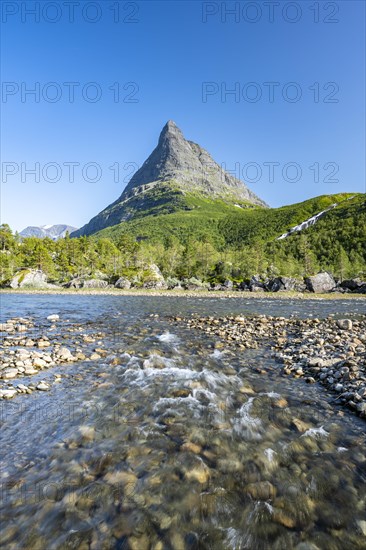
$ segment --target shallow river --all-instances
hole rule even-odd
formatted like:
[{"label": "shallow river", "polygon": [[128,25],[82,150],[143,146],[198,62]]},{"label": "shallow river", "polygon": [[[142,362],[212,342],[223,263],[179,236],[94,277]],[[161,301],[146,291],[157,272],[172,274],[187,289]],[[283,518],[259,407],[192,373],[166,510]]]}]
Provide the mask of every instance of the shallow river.
[{"label": "shallow river", "polygon": [[[50,392],[37,392],[0,403],[1,547],[12,549],[118,549],[147,550],[220,549],[337,550],[366,548],[366,423],[336,405],[321,387],[283,376],[268,349],[235,351],[217,346],[215,339],[169,322],[169,315],[213,315],[261,313],[280,316],[323,317],[333,314],[346,317],[365,313],[365,300],[297,300],[226,298],[1,295],[1,321],[15,316],[30,317],[45,323],[47,315],[56,313],[73,323],[82,323],[106,334],[100,345],[110,353],[105,359],[55,367],[42,373],[42,379],[52,378],[55,373],[63,374],[62,383],[53,386]],[[304,422],[307,428],[300,433],[293,420]],[[116,357],[120,365],[109,364]]]}]

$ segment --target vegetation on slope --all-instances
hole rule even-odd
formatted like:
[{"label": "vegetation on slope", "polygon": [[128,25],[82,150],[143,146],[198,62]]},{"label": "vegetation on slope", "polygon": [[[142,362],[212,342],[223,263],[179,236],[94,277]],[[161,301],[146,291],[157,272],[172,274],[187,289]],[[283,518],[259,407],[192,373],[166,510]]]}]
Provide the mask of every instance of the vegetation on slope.
[{"label": "vegetation on slope", "polygon": [[[239,281],[258,274],[264,277],[281,275],[294,276],[310,275],[322,270],[328,270],[341,279],[366,275],[366,194],[322,196],[297,204],[276,209],[265,209],[258,207],[237,208],[222,201],[213,201],[200,196],[187,194],[184,199],[187,210],[142,217],[107,228],[91,237],[65,238],[55,242],[49,239],[28,238],[22,239],[12,233],[8,226],[0,226],[0,274],[2,283],[8,280],[21,268],[41,268],[53,281],[64,282],[75,276],[107,276],[111,281],[120,276],[132,277],[150,263],[156,263],[165,277],[189,278],[193,276],[206,281],[221,282],[227,278]],[[294,226],[331,206],[334,202],[340,202],[337,207],[326,212],[315,225],[281,240],[277,238]]]}]

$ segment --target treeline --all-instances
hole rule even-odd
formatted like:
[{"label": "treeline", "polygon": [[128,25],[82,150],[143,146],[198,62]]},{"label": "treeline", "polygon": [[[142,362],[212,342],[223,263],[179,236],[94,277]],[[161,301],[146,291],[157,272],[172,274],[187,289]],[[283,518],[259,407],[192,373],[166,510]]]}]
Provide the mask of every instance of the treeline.
[{"label": "treeline", "polygon": [[239,222],[235,219],[235,232],[229,229],[232,222],[229,218],[218,224],[223,238],[219,244],[213,234],[186,235],[180,239],[174,236],[165,236],[158,241],[136,240],[134,236],[126,232],[113,239],[85,237],[74,238],[66,237],[55,242],[48,238],[41,239],[33,237],[21,239],[6,225],[0,226],[0,281],[3,286],[20,270],[29,268],[40,269],[47,274],[50,282],[65,283],[76,277],[97,277],[106,276],[112,282],[122,276],[130,278],[151,264],[157,264],[165,278],[174,277],[180,280],[194,277],[202,281],[221,283],[227,279],[240,282],[258,273],[262,278],[280,276],[304,277],[326,270],[341,280],[358,276],[366,277],[365,223],[362,219],[355,224],[345,220],[341,227],[332,227],[328,222],[321,227],[322,219],[318,222],[316,231],[312,228],[280,241],[276,240],[265,241],[260,235],[241,235]]}]

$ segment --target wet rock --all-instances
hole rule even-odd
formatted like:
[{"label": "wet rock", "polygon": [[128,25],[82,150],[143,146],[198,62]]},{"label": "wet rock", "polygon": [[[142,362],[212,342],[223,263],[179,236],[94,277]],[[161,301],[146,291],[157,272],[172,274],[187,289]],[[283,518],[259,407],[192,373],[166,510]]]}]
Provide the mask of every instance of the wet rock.
[{"label": "wet rock", "polygon": [[190,441],[188,441],[181,446],[181,451],[191,452],[195,454],[199,454],[201,452],[202,448],[200,445],[195,444]]},{"label": "wet rock", "polygon": [[36,387],[37,390],[44,391],[48,391],[50,388],[50,386],[46,383],[43,381],[41,381]]},{"label": "wet rock", "polygon": [[57,314],[52,314],[48,316],[47,315],[47,320],[52,321],[52,322],[56,321],[60,319],[60,316]]},{"label": "wet rock", "polygon": [[95,437],[95,428],[91,426],[83,425],[85,426],[80,426],[78,431],[81,437],[81,441],[84,445],[84,443],[88,443],[93,441]]},{"label": "wet rock", "polygon": [[273,520],[277,523],[282,525],[287,528],[291,529],[295,528],[296,524],[296,520],[283,510],[279,509],[274,509],[272,516]]},{"label": "wet rock", "polygon": [[203,463],[186,471],[185,474],[185,478],[189,481],[194,480],[192,481],[196,481],[201,484],[206,484],[208,481],[210,477],[210,473],[208,468],[203,465]]},{"label": "wet rock", "polygon": [[246,486],[245,490],[253,499],[258,500],[270,500],[274,498],[277,492],[275,487],[268,481],[260,481],[256,483],[251,483]]},{"label": "wet rock", "polygon": [[137,537],[133,536],[128,538],[129,549],[132,550],[150,550],[150,547],[151,548],[149,539],[147,535],[142,535],[141,537]]},{"label": "wet rock", "polygon": [[0,374],[0,376],[4,379],[11,379],[15,378],[18,374],[18,369],[10,368],[6,368],[8,369],[4,369]]},{"label": "wet rock", "polygon": [[295,548],[295,550],[321,550],[319,547],[314,544],[310,542],[300,542]]},{"label": "wet rock", "polygon": [[33,361],[33,367],[36,367],[42,369],[47,366],[47,362],[43,359],[39,358],[35,358]]},{"label": "wet rock", "polygon": [[170,542],[173,549],[174,550],[186,550],[186,547],[184,539],[182,535],[176,531],[171,534],[170,538]]},{"label": "wet rock", "polygon": [[27,367],[24,372],[24,373],[26,376],[31,375],[39,374],[37,373],[40,372],[36,369],[32,367]]},{"label": "wet rock", "polygon": [[137,479],[136,475],[131,472],[126,471],[122,470],[116,470],[112,472],[108,472],[104,477],[104,479],[108,484],[115,485],[120,485],[125,488],[129,488],[129,493],[133,492],[135,488],[137,483]]},{"label": "wet rock", "polygon": [[57,355],[61,358],[59,359],[67,361],[72,360],[72,354],[70,350],[66,347],[61,347],[58,352]]},{"label": "wet rock", "polygon": [[311,428],[311,425],[297,418],[294,418],[292,421],[292,426],[294,426],[299,433],[304,433]]},{"label": "wet rock", "polygon": [[6,399],[10,399],[17,395],[17,391],[14,387],[14,389],[0,389],[0,398]]}]

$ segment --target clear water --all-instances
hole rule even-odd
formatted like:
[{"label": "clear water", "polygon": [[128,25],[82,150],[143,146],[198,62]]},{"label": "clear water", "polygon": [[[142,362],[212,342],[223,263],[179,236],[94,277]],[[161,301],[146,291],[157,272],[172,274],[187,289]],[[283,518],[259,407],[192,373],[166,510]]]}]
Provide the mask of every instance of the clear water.
[{"label": "clear water", "polygon": [[[205,548],[210,549],[366,549],[366,473],[365,422],[336,406],[320,387],[284,377],[267,349],[234,351],[214,348],[215,339],[170,322],[170,315],[213,315],[261,313],[281,316],[324,317],[330,314],[351,316],[365,313],[365,300],[342,301],[221,298],[1,295],[1,320],[16,316],[32,316],[42,321],[52,312],[71,322],[84,323],[107,334],[103,345],[111,355],[100,361],[61,366],[42,373],[43,380],[57,372],[67,376],[48,393],[39,392],[0,402],[1,411],[0,426],[1,538],[4,549],[110,548],[165,549]],[[300,433],[293,424],[294,418],[306,423],[306,432]],[[118,357],[121,364],[112,367],[109,360]],[[259,366],[265,373],[259,374],[254,368]]]}]

